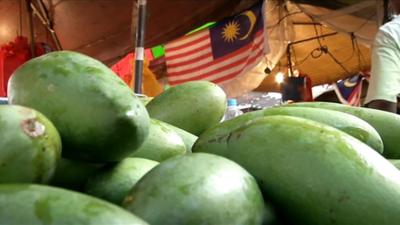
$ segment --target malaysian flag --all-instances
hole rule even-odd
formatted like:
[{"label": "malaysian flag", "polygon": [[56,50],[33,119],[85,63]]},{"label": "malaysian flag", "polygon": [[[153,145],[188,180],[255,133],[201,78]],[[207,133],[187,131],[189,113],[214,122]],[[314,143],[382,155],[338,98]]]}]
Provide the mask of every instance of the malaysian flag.
[{"label": "malaysian flag", "polygon": [[364,77],[360,74],[358,74],[343,80],[338,81],[338,82],[333,84],[334,89],[340,102],[347,105],[356,106],[360,106],[361,104],[362,85]]},{"label": "malaysian flag", "polygon": [[241,13],[240,14],[217,23],[212,27],[180,38],[165,45],[167,72],[168,82],[173,85],[195,80],[207,80],[219,84],[230,80],[238,76],[243,75],[259,63],[263,58],[267,48],[267,42],[264,31],[264,25],[262,9],[264,4],[259,3],[250,9]]}]

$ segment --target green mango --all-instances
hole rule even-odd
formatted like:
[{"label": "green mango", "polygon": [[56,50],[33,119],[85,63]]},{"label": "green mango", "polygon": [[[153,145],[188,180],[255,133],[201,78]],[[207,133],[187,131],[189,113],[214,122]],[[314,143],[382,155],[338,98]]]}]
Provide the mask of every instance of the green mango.
[{"label": "green mango", "polygon": [[151,118],[157,119],[175,126],[195,135],[199,135],[207,129],[218,123],[222,118],[226,109],[226,93],[217,85],[207,81],[193,81],[169,88],[159,95],[153,98],[146,106],[147,109]]},{"label": "green mango", "polygon": [[8,96],[11,103],[28,106],[41,112],[53,122],[60,133],[64,149],[63,154],[65,158],[91,162],[112,162],[121,160],[134,152],[144,141],[148,134],[149,124],[149,117],[144,106],[127,85],[105,65],[98,61],[82,54],[68,51],[57,51],[30,60],[17,69],[13,74],[9,82]]},{"label": "green mango", "polygon": [[147,103],[151,101],[153,98],[154,97],[150,97],[142,94],[136,94],[136,95],[143,104],[143,105],[147,105]]},{"label": "green mango", "polygon": [[79,224],[92,225],[149,225],[134,215],[117,206],[102,200],[76,192],[58,188],[40,185],[22,184],[2,184],[0,187],[0,224],[9,225],[21,225],[25,224],[34,225],[75,225]]},{"label": "green mango", "polygon": [[397,224],[400,219],[400,172],[377,152],[357,139],[333,127],[310,120],[296,117],[279,115],[265,117],[252,120],[226,135],[228,137],[215,140],[221,143],[222,148],[228,147],[229,151],[214,151],[215,148],[203,148],[204,152],[217,154],[228,158],[238,163],[257,179],[265,198],[271,201],[284,215],[298,225],[331,225],[335,224],[346,225],[362,224],[367,225],[390,225]]},{"label": "green mango", "polygon": [[106,166],[101,169],[95,174],[90,177],[86,183],[84,192],[88,194],[108,201],[121,206],[123,200],[129,193],[132,188],[144,175],[159,163],[155,161],[141,158],[126,158],[120,162]]},{"label": "green mango", "polygon": [[186,147],[183,141],[179,135],[175,131],[170,128],[163,122],[157,120],[151,119],[150,124],[150,129],[149,134],[147,138],[139,149],[132,154],[131,153],[131,157],[144,158],[154,160],[160,162],[177,155],[181,155],[186,153]]},{"label": "green mango", "polygon": [[[161,123],[174,131],[180,136],[186,147],[186,152],[188,153],[192,152],[192,148],[194,144],[198,138],[197,136],[190,133],[184,130],[170,124],[159,121]],[[157,119],[152,119],[155,120]]]},{"label": "green mango", "polygon": [[400,170],[400,160],[390,160],[389,158],[389,162],[393,165],[398,169]]},{"label": "green mango", "polygon": [[389,159],[400,159],[400,140],[399,136],[400,132],[400,115],[397,114],[375,109],[360,107],[354,107],[346,105],[336,103],[326,102],[304,102],[300,103],[296,103],[287,105],[289,107],[311,107],[328,109],[342,112],[350,114],[358,117],[363,120],[367,122],[373,127],[374,127],[381,137],[384,145],[384,149],[383,156]]},{"label": "green mango", "polygon": [[367,144],[378,152],[382,154],[383,150],[383,143],[379,134],[371,125],[355,116],[348,114],[332,110],[314,108],[304,107],[274,107],[248,113],[247,113],[217,125],[203,133],[196,142],[193,148],[193,152],[202,151],[202,148],[211,148],[218,149],[218,151],[229,151],[226,145],[223,149],[220,142],[215,141],[216,139],[227,136],[225,135],[254,119],[268,116],[281,115],[285,115],[298,117],[308,119],[329,125],[351,135]]},{"label": "green mango", "polygon": [[0,183],[47,183],[54,173],[59,158],[61,154],[61,142],[59,134],[52,122],[39,112],[33,109],[21,106],[13,105],[0,105]]},{"label": "green mango", "polygon": [[55,173],[50,182],[50,185],[64,188],[74,190],[81,191],[83,188],[86,182],[89,177],[97,172],[104,164],[96,164],[84,162],[77,161],[61,158],[57,166]]},{"label": "green mango", "polygon": [[144,176],[133,188],[129,195],[125,198],[123,206],[130,211],[144,219],[153,225],[201,225],[199,224],[253,225],[262,224],[265,214],[264,202],[260,191],[254,178],[234,162],[215,155],[199,153],[193,153],[171,158],[161,163]]}]

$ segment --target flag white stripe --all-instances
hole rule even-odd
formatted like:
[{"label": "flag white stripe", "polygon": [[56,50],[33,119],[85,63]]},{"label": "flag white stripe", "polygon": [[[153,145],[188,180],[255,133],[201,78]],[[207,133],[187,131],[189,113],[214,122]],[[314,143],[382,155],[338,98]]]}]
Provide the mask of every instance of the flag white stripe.
[{"label": "flag white stripe", "polygon": [[[205,46],[210,46],[210,41],[211,42],[210,38],[208,38],[202,41],[181,49],[177,50],[168,51],[168,48],[166,48],[166,58],[175,56],[179,54],[183,54],[194,50]],[[208,47],[210,48],[212,47]],[[211,51],[210,49],[209,51]]]},{"label": "flag white stripe", "polygon": [[[253,63],[247,64],[249,62],[244,62],[239,65],[236,66],[224,71],[207,77],[202,79],[203,80],[214,81],[218,79],[233,73],[238,72],[238,74],[227,80],[219,83],[222,83],[230,80],[234,78],[242,75],[248,72],[248,70],[252,68],[258,64],[259,63],[259,59],[263,57],[262,56],[255,58]],[[178,82],[183,79],[176,80],[172,79],[174,77],[172,77],[168,79],[170,80],[168,81],[176,81]]]},{"label": "flag white stripe", "polygon": [[[233,57],[229,58],[203,69],[193,73],[188,74],[187,76],[195,77],[196,76],[210,72],[210,71],[218,69],[222,67],[236,62],[244,58],[253,56],[259,52],[254,50],[264,50],[264,46],[261,45],[260,48],[256,49],[249,48],[249,49]],[[197,65],[190,64],[183,66],[168,68],[168,73],[173,73],[180,72],[191,69],[199,67],[206,64],[207,63],[204,59],[195,64]],[[255,41],[259,42],[259,39]],[[183,76],[185,75],[181,75],[179,76]],[[248,55],[251,54],[250,56]]]},{"label": "flag white stripe", "polygon": [[[259,58],[254,59],[255,61],[249,64],[246,64],[249,62],[245,62],[241,64],[241,68],[237,70],[237,72],[242,71],[242,72],[232,77],[233,78],[239,76],[243,73],[249,72],[248,71],[248,70],[254,67],[259,61],[260,56]],[[207,79],[211,80],[215,80],[225,76],[226,74],[221,73],[208,77]],[[247,66],[244,66],[245,65]]]},{"label": "flag white stripe", "polygon": [[[199,57],[203,56],[201,55],[206,55],[211,53],[212,51],[211,47],[205,49],[204,50],[198,51],[189,55],[184,57],[180,57],[172,60],[168,60],[167,58],[166,62],[168,66],[172,64],[180,63],[183,62],[198,58]],[[168,57],[167,54],[166,57]]]},{"label": "flag white stripe", "polygon": [[[244,75],[246,74],[259,63],[261,58],[263,57],[261,56],[258,58],[253,62],[247,65],[242,71],[243,72],[241,72],[235,76],[233,76],[226,80],[219,82],[217,83],[220,84],[221,84],[231,81],[231,80]],[[209,80],[212,81],[217,80],[215,79],[213,80]]]},{"label": "flag white stripe", "polygon": [[[252,51],[249,56],[251,49],[248,51],[244,52],[240,54],[238,59],[234,60],[231,59],[233,58],[230,58],[220,63],[212,65],[206,68],[207,69],[200,70],[194,73],[189,73],[185,75],[175,76],[169,77],[170,82],[171,81],[177,81],[184,80],[192,78],[210,73],[222,67],[227,65],[234,64],[239,60],[245,58],[250,58],[255,56],[260,53],[260,48],[259,51]],[[216,79],[220,77],[221,76],[227,75],[237,70],[239,70],[249,61],[244,61],[238,65],[233,67],[229,69],[211,76],[210,75],[210,79],[214,79],[213,77],[217,77]],[[169,69],[168,72],[170,72]]]},{"label": "flag white stripe", "polygon": [[[199,43],[203,43],[205,45],[201,45],[201,47],[205,46],[206,45],[205,43],[209,44],[211,49],[211,39],[209,38],[205,39],[207,40],[203,40],[203,41],[193,45],[188,46],[184,48],[178,50],[168,51],[168,47],[166,47],[166,58],[173,56],[178,54],[185,53],[189,52],[196,48],[198,46],[200,46]],[[257,35],[257,36],[253,41],[253,43],[257,43],[260,42],[261,39],[264,39],[263,31],[261,34]],[[190,57],[190,55],[186,55],[188,56],[184,56],[185,58]]]},{"label": "flag white stripe", "polygon": [[[191,60],[201,56],[203,52],[204,55],[211,52],[211,47],[210,45],[209,51],[202,51],[188,55],[184,57],[181,59],[167,60],[167,66],[169,66],[169,64],[177,63]],[[196,67],[192,64],[184,65],[177,67],[170,67],[168,71],[170,73],[180,72],[189,69],[195,68],[199,66],[203,65],[209,62],[208,60],[202,60],[201,63],[196,63]],[[244,53],[248,54],[249,51],[251,51],[251,48],[246,51],[234,57],[227,59],[230,60],[234,60],[236,61],[244,57],[241,55]],[[261,35],[254,39],[252,47],[253,46],[257,44],[258,44],[264,40],[263,36]],[[264,49],[264,46],[261,47]],[[226,65],[226,62],[225,64],[222,65]],[[221,63],[225,61],[220,62]]]},{"label": "flag white stripe", "polygon": [[173,41],[165,45],[165,48],[172,48],[179,47],[188,43],[193,42],[204,37],[205,36],[209,35],[209,31],[207,28],[206,30],[197,32],[195,33],[178,40]]},{"label": "flag white stripe", "polygon": [[[207,64],[208,63],[212,62],[214,60],[212,55],[210,55],[210,56],[201,60],[197,61],[196,62],[185,65],[175,67],[171,66],[168,69],[168,73],[181,72],[185,71],[189,69],[200,67]],[[178,75],[176,76],[180,76],[182,75]],[[169,66],[169,64],[166,65]]]}]

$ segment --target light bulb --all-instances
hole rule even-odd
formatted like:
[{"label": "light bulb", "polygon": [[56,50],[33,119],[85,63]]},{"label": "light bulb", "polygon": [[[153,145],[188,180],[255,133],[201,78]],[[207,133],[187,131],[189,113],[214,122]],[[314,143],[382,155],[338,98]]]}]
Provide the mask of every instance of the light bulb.
[{"label": "light bulb", "polygon": [[282,72],[278,72],[275,76],[275,82],[279,84],[283,83],[284,79],[284,74]]}]

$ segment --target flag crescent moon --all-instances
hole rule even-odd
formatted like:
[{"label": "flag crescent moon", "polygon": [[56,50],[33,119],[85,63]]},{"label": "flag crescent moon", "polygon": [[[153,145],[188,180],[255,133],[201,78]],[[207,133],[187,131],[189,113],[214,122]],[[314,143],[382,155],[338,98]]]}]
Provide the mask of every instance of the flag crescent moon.
[{"label": "flag crescent moon", "polygon": [[238,40],[243,40],[247,38],[248,38],[248,37],[251,33],[254,28],[255,24],[257,19],[255,14],[250,10],[245,12],[239,15],[243,15],[245,16],[249,19],[250,25],[248,32],[243,36]]},{"label": "flag crescent moon", "polygon": [[347,87],[353,87],[357,85],[357,82],[352,82],[348,80],[350,79],[346,79],[344,82],[344,86]]}]

